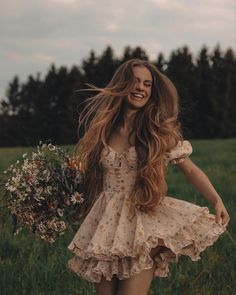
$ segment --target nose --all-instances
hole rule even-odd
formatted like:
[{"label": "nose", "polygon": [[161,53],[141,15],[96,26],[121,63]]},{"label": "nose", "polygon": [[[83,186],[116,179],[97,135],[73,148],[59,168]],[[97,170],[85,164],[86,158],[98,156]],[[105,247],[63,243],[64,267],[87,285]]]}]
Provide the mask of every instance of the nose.
[{"label": "nose", "polygon": [[136,90],[140,91],[144,91],[144,86],[142,82],[141,81],[137,81],[135,86]]}]

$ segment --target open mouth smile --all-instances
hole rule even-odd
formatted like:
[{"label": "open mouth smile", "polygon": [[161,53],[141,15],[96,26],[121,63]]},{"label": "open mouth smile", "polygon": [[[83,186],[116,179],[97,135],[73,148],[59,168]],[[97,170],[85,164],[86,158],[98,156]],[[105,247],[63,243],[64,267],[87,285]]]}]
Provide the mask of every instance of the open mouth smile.
[{"label": "open mouth smile", "polygon": [[141,99],[140,100],[144,99],[145,96],[143,94],[135,92],[134,92],[130,94],[133,95],[131,96],[137,99]]}]

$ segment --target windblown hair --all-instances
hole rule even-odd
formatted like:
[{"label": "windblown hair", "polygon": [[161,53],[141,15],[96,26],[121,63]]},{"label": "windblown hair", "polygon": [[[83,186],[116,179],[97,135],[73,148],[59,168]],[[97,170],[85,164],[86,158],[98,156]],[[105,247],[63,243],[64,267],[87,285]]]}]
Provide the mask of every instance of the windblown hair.
[{"label": "windblown hair", "polygon": [[145,67],[150,71],[153,80],[150,98],[144,106],[137,111],[133,122],[133,129],[129,136],[129,142],[133,132],[135,140],[135,148],[137,153],[138,163],[138,168],[136,182],[130,197],[135,207],[140,210],[150,214],[154,213],[160,202],[167,192],[167,186],[165,181],[166,167],[164,163],[163,155],[176,145],[179,140],[182,140],[180,125],[178,121],[178,96],[177,91],[173,83],[150,62],[138,59],[132,59],[121,64],[115,72],[111,80],[106,87],[100,88],[90,85],[90,90],[99,92],[98,94],[87,99],[87,104],[80,115],[79,120],[79,128],[83,126],[85,133],[75,147],[74,152],[75,157],[81,162],[84,172],[84,187],[85,199],[82,211],[82,217],[89,211],[96,199],[96,196],[102,191],[103,183],[103,177],[101,159],[101,152],[104,147],[107,147],[109,137],[114,130],[119,127],[123,120],[124,100],[126,96],[134,90],[135,81],[133,73],[133,67]]}]

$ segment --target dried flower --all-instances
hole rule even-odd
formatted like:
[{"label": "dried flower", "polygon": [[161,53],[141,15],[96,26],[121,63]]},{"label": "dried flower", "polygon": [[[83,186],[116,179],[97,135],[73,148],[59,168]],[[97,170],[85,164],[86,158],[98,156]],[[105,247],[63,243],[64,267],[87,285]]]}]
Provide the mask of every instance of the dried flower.
[{"label": "dried flower", "polygon": [[4,174],[10,173],[10,175],[3,184],[5,203],[11,212],[15,217],[15,228],[15,235],[19,232],[21,228],[25,228],[46,241],[53,243],[58,235],[63,234],[72,221],[70,218],[73,212],[78,212],[78,205],[84,201],[83,194],[81,189],[83,180],[83,175],[74,158],[70,157],[63,149],[50,143],[46,144],[41,141],[37,147],[37,152],[33,152],[31,157],[27,157],[27,153],[23,154],[23,162],[17,160],[15,164],[11,164],[4,172]]}]

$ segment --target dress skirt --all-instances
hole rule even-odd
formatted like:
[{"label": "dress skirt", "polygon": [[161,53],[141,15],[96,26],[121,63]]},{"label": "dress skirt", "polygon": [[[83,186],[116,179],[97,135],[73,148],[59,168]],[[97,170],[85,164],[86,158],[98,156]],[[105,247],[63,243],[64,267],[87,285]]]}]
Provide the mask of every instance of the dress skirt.
[{"label": "dress skirt", "polygon": [[[199,261],[201,252],[214,243],[226,230],[226,226],[215,222],[215,215],[210,213],[208,207],[202,207],[186,201],[171,197],[165,196],[159,206],[156,214],[151,216],[135,208],[135,214],[130,214],[130,206],[133,206],[129,197],[137,172],[136,153],[133,147],[119,154],[109,147],[102,153],[104,170],[104,190],[98,195],[94,204],[67,248],[74,253],[74,257],[69,260],[68,267],[79,276],[91,282],[100,282],[103,276],[107,280],[111,280],[114,275],[121,280],[127,279],[143,270],[155,267],[154,276],[163,277],[168,276],[170,262],[177,262],[181,255],[189,256],[192,261]],[[180,157],[182,162],[191,152],[191,146],[186,140],[183,145],[173,152],[169,158],[176,163]],[[152,259],[150,255],[151,249],[160,246],[163,251],[158,252]]]}]

